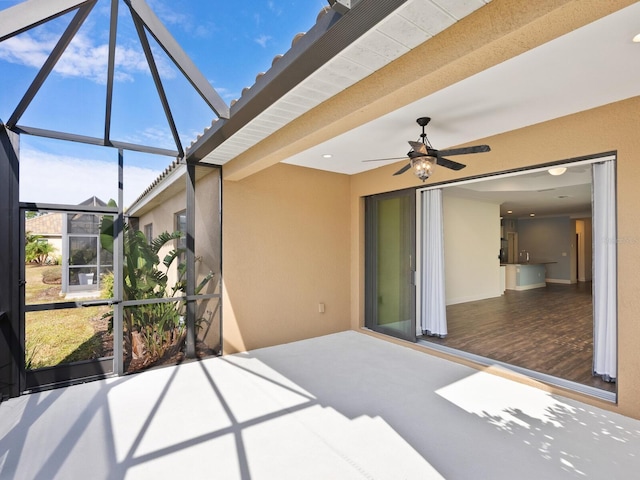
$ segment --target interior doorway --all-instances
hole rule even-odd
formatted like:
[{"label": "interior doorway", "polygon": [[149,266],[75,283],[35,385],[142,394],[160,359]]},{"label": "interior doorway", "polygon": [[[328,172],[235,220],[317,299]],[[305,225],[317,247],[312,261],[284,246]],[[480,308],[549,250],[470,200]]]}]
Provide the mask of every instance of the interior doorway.
[{"label": "interior doorway", "polygon": [[[615,400],[615,375],[594,374],[598,351],[605,352],[602,356],[615,359],[614,345],[606,339],[614,338],[595,332],[615,330],[615,314],[597,315],[595,298],[598,290],[593,274],[592,257],[597,258],[596,246],[605,252],[610,245],[594,246],[594,239],[612,237],[610,224],[597,226],[594,219],[596,199],[602,205],[616,202],[611,190],[599,197],[591,192],[600,167],[615,166],[614,157],[593,158],[568,163],[564,178],[550,175],[545,167],[483,179],[475,179],[433,188],[442,190],[445,201],[444,227],[447,335],[444,339],[425,335],[419,340],[440,350],[477,361],[502,362],[527,374],[565,387]],[[500,279],[509,270],[515,272],[517,285],[510,291]],[[600,305],[610,305],[609,297],[602,296]],[[505,257],[499,249],[506,243],[508,252]],[[443,281],[429,277],[424,282]],[[528,271],[539,272],[529,279]],[[473,242],[459,241],[473,237]],[[604,277],[598,282],[601,290]]]}]

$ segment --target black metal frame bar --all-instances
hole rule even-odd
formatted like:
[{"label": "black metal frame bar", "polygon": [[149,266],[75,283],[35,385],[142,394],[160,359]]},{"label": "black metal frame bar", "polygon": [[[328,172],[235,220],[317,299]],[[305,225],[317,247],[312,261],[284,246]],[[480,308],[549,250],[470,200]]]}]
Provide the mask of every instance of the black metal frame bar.
[{"label": "black metal frame bar", "polygon": [[26,371],[24,391],[29,392],[34,392],[49,389],[54,387],[67,386],[93,380],[105,378],[114,372],[114,357],[106,357],[97,359],[87,360],[33,370]]},{"label": "black metal frame bar", "polygon": [[227,119],[230,115],[230,109],[209,82],[194,64],[151,9],[144,0],[124,0],[129,7],[144,24],[148,30],[182,73],[204,100],[216,114],[220,119]]},{"label": "black metal frame bar", "polygon": [[95,0],[66,0],[46,1],[30,0],[16,5],[5,10],[0,18],[0,42],[17,35],[48,21],[63,15]]},{"label": "black metal frame bar", "polygon": [[124,237],[124,194],[123,190],[124,180],[124,153],[122,149],[118,149],[118,214],[114,223],[114,283],[113,290],[116,303],[114,306],[114,319],[121,319],[113,323],[113,338],[120,340],[114,342],[113,350],[114,354],[114,372],[118,375],[124,374],[123,340],[123,311],[122,302],[124,297],[123,288]]},{"label": "black metal frame bar", "polygon": [[24,360],[24,333],[21,328],[19,316],[21,283],[19,259],[20,236],[19,213],[19,136],[0,124],[0,311],[5,312],[0,322],[0,399],[19,395],[21,389],[20,362]]},{"label": "black metal frame bar", "polygon": [[87,205],[88,206],[74,205],[55,204],[31,202],[20,202],[19,205],[21,209],[37,211],[52,210],[67,213],[93,213],[109,215],[112,214],[117,215],[119,209],[112,207],[102,207]]},{"label": "black metal frame bar", "polygon": [[180,157],[184,156],[184,152],[165,92],[150,45],[144,29],[143,22],[133,9],[131,11],[135,27],[144,53],[161,103],[175,143]]},{"label": "black metal frame bar", "polygon": [[104,142],[108,143],[110,139],[111,119],[113,96],[113,82],[115,66],[115,54],[117,34],[118,6],[119,0],[111,0],[111,11],[109,37],[108,67],[107,72],[106,97],[105,108]]},{"label": "black metal frame bar", "polygon": [[[195,296],[195,188],[196,178],[194,165],[187,165],[187,173],[185,182],[186,202],[186,288],[187,297],[191,297]],[[195,344],[196,340],[195,330],[196,304],[196,300],[187,300],[186,309],[186,324],[187,328],[186,345],[186,356],[192,359],[196,354],[196,348]]]},{"label": "black metal frame bar", "polygon": [[80,135],[18,125],[11,130],[19,133],[66,141],[70,141],[80,143],[99,146],[106,146],[131,151],[161,155],[163,156],[178,157],[178,151],[123,142],[115,141],[106,141],[100,138]]}]

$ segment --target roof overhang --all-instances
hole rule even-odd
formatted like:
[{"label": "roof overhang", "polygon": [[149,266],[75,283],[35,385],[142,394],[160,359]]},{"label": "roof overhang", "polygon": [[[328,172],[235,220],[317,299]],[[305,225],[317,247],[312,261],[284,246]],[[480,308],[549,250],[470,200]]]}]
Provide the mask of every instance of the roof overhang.
[{"label": "roof overhang", "polygon": [[[224,179],[239,180],[281,161],[333,171],[341,171],[315,154],[312,160],[303,152],[341,137],[359,171],[380,165],[363,166],[360,161],[369,156],[358,148],[381,135],[402,132],[403,142],[416,136],[415,118],[409,118],[401,125],[394,124],[392,133],[383,121],[386,115],[418,103],[493,68],[516,59],[525,53],[635,3],[631,0],[561,0],[546,2],[527,2],[512,0],[461,2],[434,2],[427,0],[410,0],[403,2],[380,2],[362,0],[342,17],[335,11],[319,21],[306,43],[296,44],[270,71],[259,77],[255,85],[233,106],[230,119],[216,122],[186,151],[189,161],[224,164]],[[455,143],[438,144],[438,149],[479,139],[473,127],[451,137]],[[298,71],[296,67],[312,62],[319,42],[334,49],[314,65]],[[340,30],[360,25],[360,30],[341,45],[337,45]],[[580,61],[597,65],[598,59],[581,56]],[[392,8],[380,10],[382,3],[394,3]],[[390,155],[378,150],[379,156],[397,156],[397,149]],[[454,110],[458,105],[451,97],[447,100]],[[279,89],[278,82],[287,80],[286,88]],[[596,102],[602,92],[593,92]],[[502,88],[509,89],[508,78]],[[474,114],[465,110],[459,113]]]}]

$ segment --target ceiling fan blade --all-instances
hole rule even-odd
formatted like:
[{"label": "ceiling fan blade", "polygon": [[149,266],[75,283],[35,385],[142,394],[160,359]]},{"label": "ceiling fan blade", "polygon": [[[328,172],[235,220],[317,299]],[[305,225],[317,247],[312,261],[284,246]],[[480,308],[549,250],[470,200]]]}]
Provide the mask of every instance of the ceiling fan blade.
[{"label": "ceiling fan blade", "polygon": [[370,162],[383,161],[402,160],[408,158],[405,156],[401,156],[403,157],[382,158],[378,159],[374,159],[362,160],[362,162]]},{"label": "ceiling fan blade", "polygon": [[454,170],[460,170],[466,167],[466,165],[457,162],[438,156],[437,159],[437,164],[446,168],[448,168]]},{"label": "ceiling fan blade", "polygon": [[399,175],[405,172],[411,168],[411,164],[409,163],[407,164],[399,170],[392,175],[394,176]]},{"label": "ceiling fan blade", "polygon": [[453,149],[445,150],[439,150],[438,153],[439,155],[448,156],[453,156],[457,155],[478,153],[491,151],[489,145],[477,145],[477,146],[457,148]]}]

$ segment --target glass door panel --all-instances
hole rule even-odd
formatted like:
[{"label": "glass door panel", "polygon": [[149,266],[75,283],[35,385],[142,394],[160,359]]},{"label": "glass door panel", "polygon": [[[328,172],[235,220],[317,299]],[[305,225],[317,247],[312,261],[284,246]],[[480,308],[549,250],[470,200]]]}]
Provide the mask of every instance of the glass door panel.
[{"label": "glass door panel", "polygon": [[366,199],[366,212],[365,311],[365,323],[367,327],[383,333],[414,341],[415,335],[415,192],[411,190],[373,196]]}]

